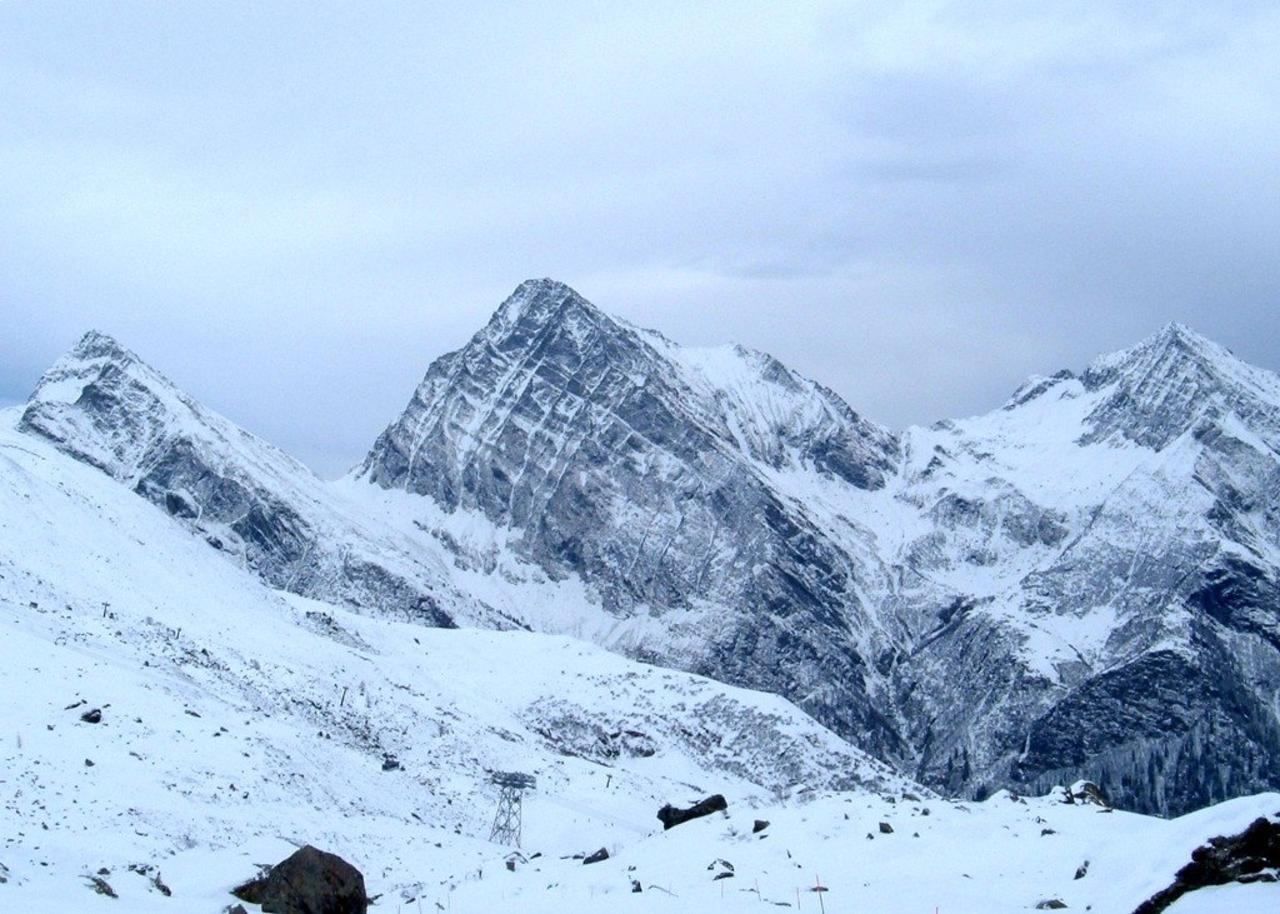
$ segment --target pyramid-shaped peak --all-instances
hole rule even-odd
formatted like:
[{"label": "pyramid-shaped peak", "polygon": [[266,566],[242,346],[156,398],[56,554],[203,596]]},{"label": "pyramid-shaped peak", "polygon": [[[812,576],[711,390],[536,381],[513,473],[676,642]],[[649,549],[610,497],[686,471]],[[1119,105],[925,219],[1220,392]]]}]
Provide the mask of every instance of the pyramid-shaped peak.
[{"label": "pyramid-shaped peak", "polygon": [[1164,373],[1184,371],[1188,364],[1199,364],[1203,370],[1212,365],[1234,364],[1239,361],[1229,350],[1181,323],[1171,321],[1155,333],[1131,347],[1098,357],[1088,368],[1083,377],[1087,386],[1096,386],[1110,381],[1122,374],[1136,373],[1146,375],[1154,371]]},{"label": "pyramid-shaped peak", "polygon": [[1180,322],[1173,321],[1166,324],[1156,332],[1129,349],[1114,354],[1115,356],[1144,357],[1164,353],[1170,350],[1181,351],[1189,354],[1200,353],[1219,353],[1227,351],[1208,338]]},{"label": "pyramid-shaped peak", "polygon": [[110,335],[97,330],[89,330],[42,375],[29,399],[29,406],[50,402],[74,402],[88,384],[95,385],[95,389],[103,389],[105,379],[112,385],[130,384],[139,389],[143,388],[171,403],[186,402],[186,397],[171,381]]},{"label": "pyramid-shaped peak", "polygon": [[70,351],[68,355],[72,358],[83,359],[137,360],[136,356],[110,335],[97,330],[89,330],[80,339]]},{"label": "pyramid-shaped peak", "polygon": [[572,313],[601,316],[601,312],[566,283],[548,278],[524,280],[498,308],[490,324],[491,328],[507,331],[519,325],[540,325]]},{"label": "pyramid-shaped peak", "polygon": [[1207,349],[1222,350],[1220,346],[1211,340],[1182,323],[1174,321],[1168,323],[1144,343],[1149,347],[1164,346],[1175,346],[1188,347],[1196,349]]},{"label": "pyramid-shaped peak", "polygon": [[1280,377],[1244,362],[1226,348],[1178,323],[1171,323],[1135,346],[1097,359],[1081,378],[1088,391],[1107,391],[1088,418],[1093,430],[1082,439],[1085,443],[1117,435],[1159,450],[1200,422],[1233,413],[1257,434],[1269,439],[1279,426],[1276,404],[1280,402]]}]

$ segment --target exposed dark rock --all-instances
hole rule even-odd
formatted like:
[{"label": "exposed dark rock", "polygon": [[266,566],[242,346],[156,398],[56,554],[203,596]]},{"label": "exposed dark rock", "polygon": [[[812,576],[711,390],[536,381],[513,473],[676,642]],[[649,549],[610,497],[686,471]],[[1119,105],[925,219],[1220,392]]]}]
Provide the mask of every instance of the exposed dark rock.
[{"label": "exposed dark rock", "polygon": [[232,890],[232,894],[246,902],[261,905],[265,914],[366,914],[368,903],[363,876],[355,867],[336,855],[321,851],[309,845],[300,849],[262,875]]},{"label": "exposed dark rock", "polygon": [[678,809],[669,804],[665,805],[658,811],[657,816],[666,830],[693,819],[707,816],[717,812],[727,810],[727,802],[723,796],[718,793],[701,801],[686,809]]},{"label": "exposed dark rock", "polygon": [[1068,907],[1064,902],[1056,898],[1039,901],[1036,905],[1036,909],[1047,910],[1064,909]]},{"label": "exposed dark rock", "polygon": [[1076,870],[1073,879],[1078,880],[1083,878],[1087,875],[1089,868],[1089,861],[1085,860]]},{"label": "exposed dark rock", "polygon": [[103,716],[101,709],[95,708],[83,713],[80,717],[81,721],[92,724],[97,724],[101,722]]},{"label": "exposed dark rock", "polygon": [[761,832],[770,826],[770,821],[757,819],[753,822],[753,828],[752,830],[753,834]]},{"label": "exposed dark rock", "polygon": [[598,863],[609,859],[610,855],[607,849],[603,847],[583,859],[583,865]]},{"label": "exposed dark rock", "polygon": [[731,878],[735,878],[735,868],[733,864],[726,860],[718,858],[710,863],[707,867],[707,871],[714,871],[713,881]]},{"label": "exposed dark rock", "polygon": [[258,875],[234,887],[230,893],[236,897],[246,902],[257,905],[261,905],[264,898],[267,878],[270,872],[271,866],[262,866]]},{"label": "exposed dark rock", "polygon": [[881,821],[878,826],[880,834],[892,834],[894,830],[890,823]]},{"label": "exposed dark rock", "polygon": [[117,894],[110,884],[105,881],[100,875],[91,875],[86,877],[90,883],[90,887],[97,893],[112,898],[118,898]]},{"label": "exposed dark rock", "polygon": [[1105,808],[1109,808],[1111,804],[1102,790],[1097,784],[1089,781],[1078,781],[1065,792],[1065,802],[1072,803],[1089,804]]},{"label": "exposed dark rock", "polygon": [[1280,820],[1257,818],[1245,831],[1230,837],[1214,837],[1191,853],[1191,862],[1178,871],[1172,884],[1140,905],[1133,914],[1159,914],[1188,892],[1205,887],[1231,883],[1274,882],[1280,880]]}]

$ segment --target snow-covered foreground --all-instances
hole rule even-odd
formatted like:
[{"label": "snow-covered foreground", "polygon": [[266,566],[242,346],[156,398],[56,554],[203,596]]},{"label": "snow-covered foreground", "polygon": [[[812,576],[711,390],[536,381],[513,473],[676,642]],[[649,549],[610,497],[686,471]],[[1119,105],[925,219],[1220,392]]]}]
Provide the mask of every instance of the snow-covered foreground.
[{"label": "snow-covered foreground", "polygon": [[[758,911],[762,902],[817,912],[946,912],[952,914],[1025,911],[1054,898],[1076,911],[1127,912],[1170,882],[1193,848],[1210,835],[1239,832],[1258,816],[1280,813],[1280,794],[1239,799],[1171,821],[1062,802],[1058,795],[1020,800],[1002,792],[982,804],[916,801],[842,793],[795,806],[715,816],[621,847],[618,857],[585,868],[579,861],[554,859],[464,882],[445,904],[458,911],[515,910],[534,912],[590,911]],[[1224,887],[1199,898],[1193,892],[1169,909],[1177,912],[1230,910],[1272,912],[1280,901],[1280,884]],[[763,832],[752,835],[753,816],[771,821]],[[728,869],[720,861],[732,864],[733,878],[715,878]],[[631,879],[639,882],[644,892],[632,894]],[[1076,880],[1075,873],[1087,863],[1087,874]],[[815,885],[827,887],[820,903]],[[882,834],[882,821],[894,830]]]},{"label": "snow-covered foreground", "polygon": [[[1242,799],[1171,822],[1062,803],[1059,797],[962,805],[940,800],[896,776],[780,699],[625,660],[579,641],[520,632],[441,631],[383,619],[272,591],[123,486],[29,437],[11,433],[6,415],[0,439],[0,779],[5,828],[0,846],[0,911],[219,912],[231,899],[226,890],[306,842],[337,853],[359,866],[382,911],[756,910],[763,901],[808,910],[906,912],[1022,911],[1052,897],[1094,911],[1126,911],[1169,881],[1194,846],[1210,835],[1235,832],[1259,815],[1280,813],[1278,795]],[[540,854],[507,870],[507,850],[486,841],[496,798],[487,773],[512,768],[535,774],[539,785],[525,803],[524,854]],[[1189,896],[1175,911],[1266,910],[1279,900],[1276,886],[1252,886]],[[730,811],[662,833],[654,813],[664,802],[684,803],[717,791],[729,799]],[[613,856],[589,867],[573,856],[602,847]],[[100,875],[120,899],[93,892],[90,875]],[[771,824],[753,835],[757,817]],[[81,720],[96,708],[101,722]]]}]

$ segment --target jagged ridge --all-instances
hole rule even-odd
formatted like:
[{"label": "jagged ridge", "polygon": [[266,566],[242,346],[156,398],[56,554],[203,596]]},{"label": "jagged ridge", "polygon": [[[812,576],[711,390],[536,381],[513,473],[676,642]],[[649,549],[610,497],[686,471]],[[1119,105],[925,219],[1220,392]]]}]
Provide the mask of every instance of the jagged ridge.
[{"label": "jagged ridge", "polygon": [[[607,316],[563,284],[541,279],[522,284],[467,346],[434,362],[404,413],[380,437],[352,480],[321,485],[273,448],[244,446],[238,430],[194,405],[109,340],[92,335],[45,377],[23,416],[24,429],[105,470],[178,516],[199,504],[188,525],[205,536],[211,517],[238,536],[248,562],[275,585],[371,608],[429,594],[440,612],[469,622],[571,631],[643,659],[781,693],[861,745],[946,791],[982,794],[1000,785],[1034,790],[1084,775],[1103,782],[1122,804],[1167,814],[1280,783],[1280,616],[1280,381],[1177,324],[1076,374],[1033,379],[990,415],[893,434],[861,418],[838,397],[765,355],[734,347],[692,351]],[[190,479],[234,481],[297,518],[313,546],[279,556],[236,529],[246,515],[225,511]],[[348,549],[410,589],[355,593],[329,557]],[[461,595],[479,587],[488,605]]]}]

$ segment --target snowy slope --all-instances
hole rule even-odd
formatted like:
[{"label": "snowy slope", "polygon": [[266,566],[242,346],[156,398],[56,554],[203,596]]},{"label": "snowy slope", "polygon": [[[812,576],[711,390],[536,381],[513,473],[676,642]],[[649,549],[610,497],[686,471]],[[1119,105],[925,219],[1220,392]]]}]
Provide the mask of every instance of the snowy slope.
[{"label": "snowy slope", "polygon": [[[1034,910],[1042,901],[1059,900],[1071,910],[1126,914],[1172,881],[1173,874],[1189,861],[1190,851],[1211,836],[1239,833],[1255,819],[1280,815],[1280,793],[1239,799],[1171,821],[1062,803],[1060,791],[1044,797],[1021,799],[1002,792],[983,803],[919,802],[899,797],[829,796],[800,807],[766,809],[753,814],[771,822],[763,833],[753,834],[749,815],[702,820],[626,847],[615,857],[586,871],[574,861],[551,861],[491,880],[467,882],[447,899],[454,910],[480,911],[512,906],[532,914],[574,911],[760,911],[762,903],[801,911],[978,914]],[[1280,884],[1231,885],[1189,894],[1168,909],[1175,914],[1203,911],[1266,912],[1280,902]],[[631,879],[641,883],[642,893],[631,892]],[[825,886],[821,903],[812,888]],[[893,830],[882,834],[882,821]]]},{"label": "snowy slope", "polygon": [[[6,881],[0,892],[28,911],[81,909],[99,901],[82,878],[104,866],[114,888],[133,903],[168,910],[211,910],[229,882],[253,873],[252,861],[278,859],[289,841],[311,841],[346,855],[363,867],[377,892],[461,875],[500,852],[485,842],[495,797],[485,781],[489,770],[522,769],[537,775],[540,788],[528,807],[526,836],[548,850],[567,853],[655,831],[657,807],[719,790],[741,805],[836,788],[903,790],[907,783],[779,699],[628,661],[578,641],[526,633],[430,629],[271,591],[122,486],[38,440],[12,431],[13,411],[5,412],[0,447],[0,712],[8,730],[0,756],[0,791],[11,830],[0,853]],[[157,866],[175,901],[165,900],[130,864]],[[100,708],[101,723],[84,723],[79,715]],[[384,772],[388,755],[402,767]]]},{"label": "snowy slope", "polygon": [[[898,778],[777,698],[618,658],[579,641],[530,633],[430,629],[270,590],[123,487],[39,440],[11,431],[16,413],[0,414],[0,714],[7,731],[0,753],[0,793],[9,827],[0,850],[0,907],[39,914],[94,910],[215,913],[229,903],[228,888],[307,841],[339,853],[361,868],[381,910],[553,911],[743,909],[771,900],[817,911],[816,880],[829,910],[1020,912],[1049,897],[1097,911],[1126,911],[1164,885],[1198,843],[1280,810],[1277,794],[1242,799],[1170,822],[1063,802],[1061,794],[1021,802],[1001,793],[981,805],[945,801]],[[517,768],[539,777],[524,814],[525,861],[506,871],[507,850],[485,841],[494,802],[486,772]],[[1272,885],[1230,887],[1179,902],[1173,912],[1271,910],[1278,896]],[[714,790],[727,794],[730,812],[662,833],[653,813],[661,803],[692,801]],[[592,867],[571,856],[603,846],[614,856]],[[121,899],[94,894],[87,876],[100,874]],[[97,708],[102,722],[86,723],[79,715]],[[771,823],[757,836],[751,831],[757,817]],[[388,755],[402,767],[384,772]]]}]

